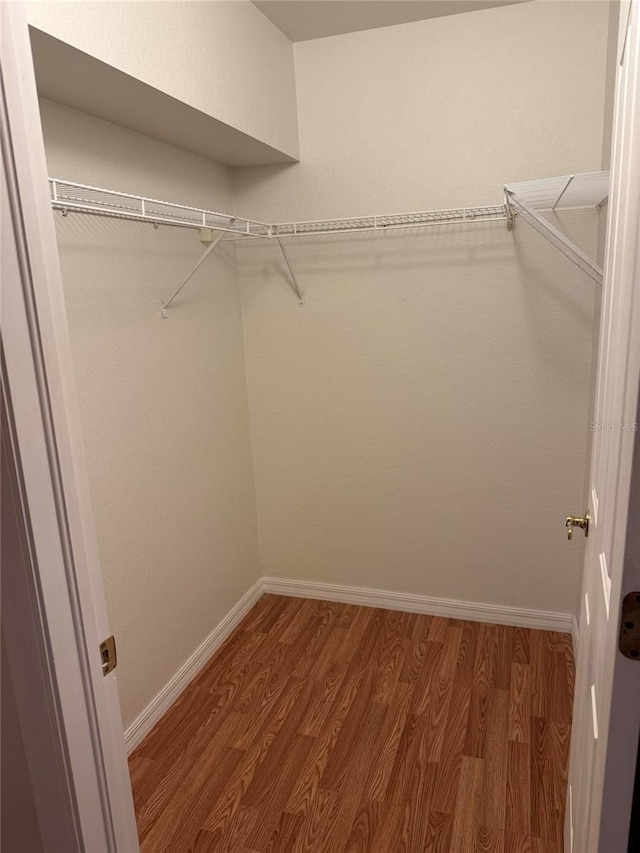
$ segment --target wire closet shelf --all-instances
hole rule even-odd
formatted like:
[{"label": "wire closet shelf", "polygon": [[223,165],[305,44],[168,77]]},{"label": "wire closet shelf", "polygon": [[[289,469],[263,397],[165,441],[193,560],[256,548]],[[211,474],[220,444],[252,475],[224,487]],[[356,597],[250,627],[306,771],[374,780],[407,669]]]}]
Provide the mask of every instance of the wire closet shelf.
[{"label": "wire closet shelf", "polygon": [[559,176],[558,177],[505,184],[505,203],[510,222],[516,214],[521,216],[525,221],[581,269],[594,281],[601,286],[603,282],[603,269],[579,247],[560,229],[557,214],[567,211],[598,210],[608,201],[610,177],[609,171]]},{"label": "wire closet shelf", "polygon": [[58,179],[49,178],[51,205],[65,214],[69,211],[167,225],[222,231],[230,238],[261,238],[298,237],[316,234],[332,234],[420,227],[437,225],[506,220],[505,205],[495,205],[443,210],[270,224],[237,216],[173,203]]},{"label": "wire closet shelf", "polygon": [[505,221],[510,228],[518,214],[596,282],[602,285],[602,269],[550,221],[549,215],[561,211],[603,207],[608,198],[609,171],[562,176],[504,185],[505,204],[454,209],[279,223],[267,223],[237,216],[54,178],[49,179],[51,206],[66,215],[71,211],[86,214],[152,223],[155,227],[165,225],[217,232],[207,240],[210,244],[186,278],[163,305],[163,317],[165,311],[221,240],[267,239],[275,241],[282,253],[293,287],[302,306],[304,298],[294,265],[282,238],[301,238],[306,236],[384,231],[435,226]]},{"label": "wire closet shelf", "polygon": [[608,201],[610,176],[610,171],[600,171],[518,182],[506,183],[505,188],[507,195],[514,195],[528,207],[541,212],[553,212],[567,210],[582,210],[602,207]]}]

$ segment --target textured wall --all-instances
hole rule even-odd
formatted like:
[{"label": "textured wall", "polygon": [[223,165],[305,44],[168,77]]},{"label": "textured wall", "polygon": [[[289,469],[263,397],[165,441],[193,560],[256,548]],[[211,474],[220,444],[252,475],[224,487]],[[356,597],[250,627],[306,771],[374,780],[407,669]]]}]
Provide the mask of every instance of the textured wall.
[{"label": "textured wall", "polygon": [[[229,247],[207,261],[170,310],[170,319],[160,320],[159,307],[186,274],[203,249],[195,231],[82,216],[56,214],[56,220],[87,457],[109,613],[119,650],[119,681],[124,719],[127,726],[155,695],[259,576],[254,489],[249,436],[243,343],[234,249]],[[49,171],[57,176],[191,204],[231,209],[229,173],[210,162],[56,104],[43,102],[42,110]]]},{"label": "textured wall", "polygon": [[544,0],[295,44],[301,164],[236,170],[236,210],[241,214],[279,219],[318,218],[501,203],[504,182],[600,169],[605,91],[608,4],[604,2],[571,2]]},{"label": "textured wall", "polygon": [[289,40],[248,0],[217,0],[213,2],[194,2],[190,0],[127,0],[123,2],[83,0],[64,2],[37,2],[28,2],[29,23],[165,93],[293,157],[298,155],[298,142],[293,48]]},{"label": "textured wall", "polygon": [[[563,515],[583,506],[594,285],[523,222],[511,233],[501,224],[426,230],[419,235],[308,239],[290,249],[309,297],[304,310],[297,307],[276,253],[256,246],[239,250],[262,567],[265,573],[567,612],[573,610],[582,544],[566,542]],[[237,211],[284,220],[500,202],[503,182],[600,167],[607,27],[606,3],[533,3],[297,44],[296,54],[302,162],[296,166],[238,170],[235,174]],[[581,245],[595,248],[596,216],[580,213],[569,223]]]}]

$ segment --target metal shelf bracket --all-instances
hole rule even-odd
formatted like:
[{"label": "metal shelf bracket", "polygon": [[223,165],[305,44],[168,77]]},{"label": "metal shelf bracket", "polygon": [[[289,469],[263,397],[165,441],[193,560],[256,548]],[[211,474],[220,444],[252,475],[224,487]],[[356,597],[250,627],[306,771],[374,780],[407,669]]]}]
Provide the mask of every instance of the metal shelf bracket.
[{"label": "metal shelf bracket", "polygon": [[527,204],[513,192],[507,190],[507,207],[519,215],[529,224],[557,248],[563,254],[571,260],[594,281],[601,286],[603,282],[603,270],[579,248],[535,209]]},{"label": "metal shelf bracket", "polygon": [[511,207],[510,202],[509,194],[505,189],[504,196],[505,199],[504,208],[506,219],[507,227],[509,230],[512,229],[515,223],[515,217],[514,212]]},{"label": "metal shelf bracket", "polygon": [[168,317],[167,310],[174,300],[193,276],[206,260],[213,252],[223,237],[225,232],[220,230],[215,236],[209,245],[202,254],[194,266],[186,277],[172,294],[167,301],[162,304],[161,311],[161,316],[165,319]]},{"label": "metal shelf bracket", "polygon": [[276,237],[276,241],[282,253],[292,281],[293,288],[298,298],[300,307],[304,307],[304,295],[299,283],[296,273],[291,261],[288,253],[284,245],[279,237]]}]

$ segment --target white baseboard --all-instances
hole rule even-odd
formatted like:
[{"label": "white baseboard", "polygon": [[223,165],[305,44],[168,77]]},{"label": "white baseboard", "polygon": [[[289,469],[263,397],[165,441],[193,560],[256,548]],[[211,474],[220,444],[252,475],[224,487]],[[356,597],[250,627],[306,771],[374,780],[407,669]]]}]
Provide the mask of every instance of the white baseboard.
[{"label": "white baseboard", "polygon": [[151,730],[227,638],[237,625],[263,594],[263,580],[259,579],[243,596],[227,614],[136,719],[125,731],[125,744],[129,755]]},{"label": "white baseboard", "polygon": [[499,605],[440,598],[361,587],[270,577],[262,577],[263,592],[288,596],[328,600],[365,606],[404,611],[527,628],[558,631],[571,634],[573,619],[572,615],[560,612],[536,610]]},{"label": "white baseboard", "polygon": [[573,634],[574,650],[577,644],[577,624],[573,615],[558,612],[534,610],[500,605],[439,598],[369,588],[272,577],[263,577],[256,582],[208,636],[125,732],[125,742],[128,754],[132,752],[176,700],[251,608],[264,593],[313,599],[318,599],[474,621],[479,621],[528,628],[559,631]]}]

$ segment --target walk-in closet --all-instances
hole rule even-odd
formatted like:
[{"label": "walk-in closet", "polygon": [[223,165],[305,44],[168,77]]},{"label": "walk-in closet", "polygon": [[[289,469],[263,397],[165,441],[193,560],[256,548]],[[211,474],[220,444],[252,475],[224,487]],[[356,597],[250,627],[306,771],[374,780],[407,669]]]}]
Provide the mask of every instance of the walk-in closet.
[{"label": "walk-in closet", "polygon": [[[623,555],[603,543],[614,484],[614,442],[626,442],[633,426],[612,426],[616,356],[615,297],[602,298],[620,266],[615,229],[629,203],[617,200],[631,119],[621,119],[637,4],[604,0],[455,0],[76,2],[25,3],[48,175],[46,204],[55,232],[71,362],[63,364],[77,414],[88,492],[79,500],[94,548],[87,572],[111,722],[104,788],[121,790],[115,814],[134,816],[142,853],[476,853],[593,853],[596,782],[610,772],[600,749],[617,705],[598,637],[616,636]],[[136,853],[114,830],[114,850]]]}]

